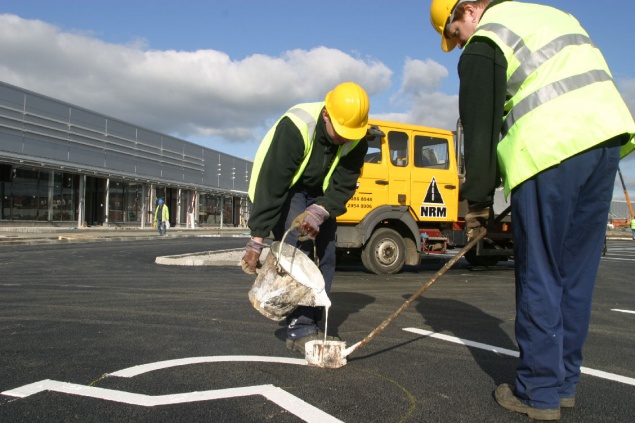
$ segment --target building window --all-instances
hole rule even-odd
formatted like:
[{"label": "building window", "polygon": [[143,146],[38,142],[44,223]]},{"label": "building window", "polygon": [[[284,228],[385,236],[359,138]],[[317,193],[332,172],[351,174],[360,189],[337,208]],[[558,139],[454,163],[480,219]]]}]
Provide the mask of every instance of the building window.
[{"label": "building window", "polygon": [[142,190],[142,184],[138,183],[111,179],[109,187],[109,222],[120,223],[141,222],[142,200],[141,196]]},{"label": "building window", "polygon": [[77,190],[79,178],[78,175],[60,172],[53,172],[54,180],[52,198],[51,212],[53,221],[75,221],[77,218]]},{"label": "building window", "polygon": [[45,221],[49,220],[49,171],[43,171],[31,169],[24,169],[16,168],[11,183],[5,183],[5,193],[3,197],[7,199],[7,204],[3,204],[3,218],[13,220],[20,220]]}]

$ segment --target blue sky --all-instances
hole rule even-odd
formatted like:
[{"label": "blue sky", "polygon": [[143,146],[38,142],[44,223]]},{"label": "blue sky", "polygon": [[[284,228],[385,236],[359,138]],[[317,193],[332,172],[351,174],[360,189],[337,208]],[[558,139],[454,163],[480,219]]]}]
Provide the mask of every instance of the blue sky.
[{"label": "blue sky", "polygon": [[[0,9],[0,80],[148,128],[176,136],[241,158],[252,159],[263,134],[288,107],[300,102],[321,100],[334,85],[350,79],[361,84],[371,96],[371,117],[452,129],[458,116],[457,103],[458,82],[456,67],[461,50],[442,53],[439,36],[429,25],[429,0],[324,0],[317,2],[283,0],[181,1],[151,0],[1,0]],[[601,3],[588,1],[544,0],[539,2],[560,8],[576,16],[605,55],[617,85],[632,113],[635,113],[635,63],[629,18],[635,11],[633,0],[611,0]],[[635,153],[620,164],[631,197],[635,197]],[[624,199],[622,188],[617,179],[614,199]]]}]

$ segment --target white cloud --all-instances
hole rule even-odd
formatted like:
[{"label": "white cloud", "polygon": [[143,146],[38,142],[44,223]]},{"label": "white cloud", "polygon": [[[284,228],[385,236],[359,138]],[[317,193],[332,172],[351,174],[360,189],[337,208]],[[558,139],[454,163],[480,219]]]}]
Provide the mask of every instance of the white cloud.
[{"label": "white cloud", "polygon": [[449,95],[440,91],[440,86],[449,74],[448,70],[442,65],[430,59],[424,61],[420,60],[406,59],[403,70],[403,79],[398,93],[391,98],[392,105],[405,111],[372,116],[381,120],[396,121],[452,130],[455,129],[458,116],[458,95]]},{"label": "white cloud", "polygon": [[404,67],[404,74],[402,86],[400,91],[405,94],[418,95],[422,93],[427,93],[437,91],[440,85],[449,75],[448,70],[442,65],[430,59],[424,61],[418,60],[407,58]]},{"label": "white cloud", "polygon": [[[336,84],[345,80],[353,80],[361,84],[371,96],[390,98],[390,110],[371,107],[371,117],[454,130],[458,116],[458,94],[444,94],[442,86],[450,77],[447,68],[432,59],[420,60],[406,58],[400,84],[390,95],[392,70],[376,59],[348,54],[336,49],[324,47],[289,50],[276,57],[258,54],[238,59],[216,50],[180,51],[148,50],[146,40],[137,39],[125,45],[112,44],[100,40],[90,32],[64,31],[53,25],[37,20],[27,20],[14,15],[0,14],[0,73],[2,81],[157,131],[170,134],[251,160],[262,135],[289,106],[298,102],[319,100]],[[616,82],[631,111],[635,111],[635,79],[624,79]],[[622,162],[629,179],[626,184],[633,186],[630,163],[635,163],[635,153]]]},{"label": "white cloud", "polygon": [[184,138],[209,136],[237,142],[258,142],[265,126],[274,120],[291,105],[298,102],[319,100],[340,81],[353,80],[363,86],[371,96],[389,88],[392,71],[382,63],[372,59],[363,60],[334,49],[319,47],[309,50],[291,50],[278,57],[255,54],[237,61],[225,53],[213,50],[185,51],[166,51],[146,50],[143,39],[127,45],[108,44],[85,33],[65,32],[48,23],[0,14],[0,70],[3,81],[154,130]]}]

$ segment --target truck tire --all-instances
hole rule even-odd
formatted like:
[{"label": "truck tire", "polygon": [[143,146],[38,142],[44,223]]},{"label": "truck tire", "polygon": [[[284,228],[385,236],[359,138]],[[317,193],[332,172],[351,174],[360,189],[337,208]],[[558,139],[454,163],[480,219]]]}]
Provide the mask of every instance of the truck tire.
[{"label": "truck tire", "polygon": [[405,244],[402,236],[394,230],[389,228],[378,228],[371,236],[368,242],[363,249],[361,255],[361,259],[364,266],[369,272],[376,274],[394,274],[400,271],[405,264],[406,250]]}]

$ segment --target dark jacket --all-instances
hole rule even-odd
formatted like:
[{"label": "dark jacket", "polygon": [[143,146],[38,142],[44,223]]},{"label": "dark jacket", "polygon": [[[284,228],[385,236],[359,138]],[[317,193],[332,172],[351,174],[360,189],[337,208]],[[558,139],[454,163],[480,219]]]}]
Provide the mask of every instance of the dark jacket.
[{"label": "dark jacket", "polygon": [[[305,147],[301,132],[290,119],[285,117],[278,123],[275,133],[259,174],[251,213],[248,224],[254,237],[266,237],[278,221],[294,175],[302,163]],[[317,124],[313,149],[311,153],[311,159],[296,186],[307,189],[312,195],[317,197],[316,203],[324,207],[332,219],[346,212],[345,205],[355,192],[357,182],[368,146],[366,139],[362,141],[346,155],[342,157],[332,176],[331,181],[325,193],[321,190],[323,183],[339,146],[334,144],[326,132],[325,122],[320,114]]]},{"label": "dark jacket", "polygon": [[[497,147],[500,137],[507,86],[507,62],[501,49],[487,38],[474,37],[462,52],[458,65],[458,71],[460,80],[459,103],[459,110],[465,138],[466,181],[461,188],[461,199],[465,199],[472,208],[490,207],[493,203],[494,190],[501,182],[497,156]],[[491,7],[506,0],[495,0],[485,9],[484,14]]]}]

